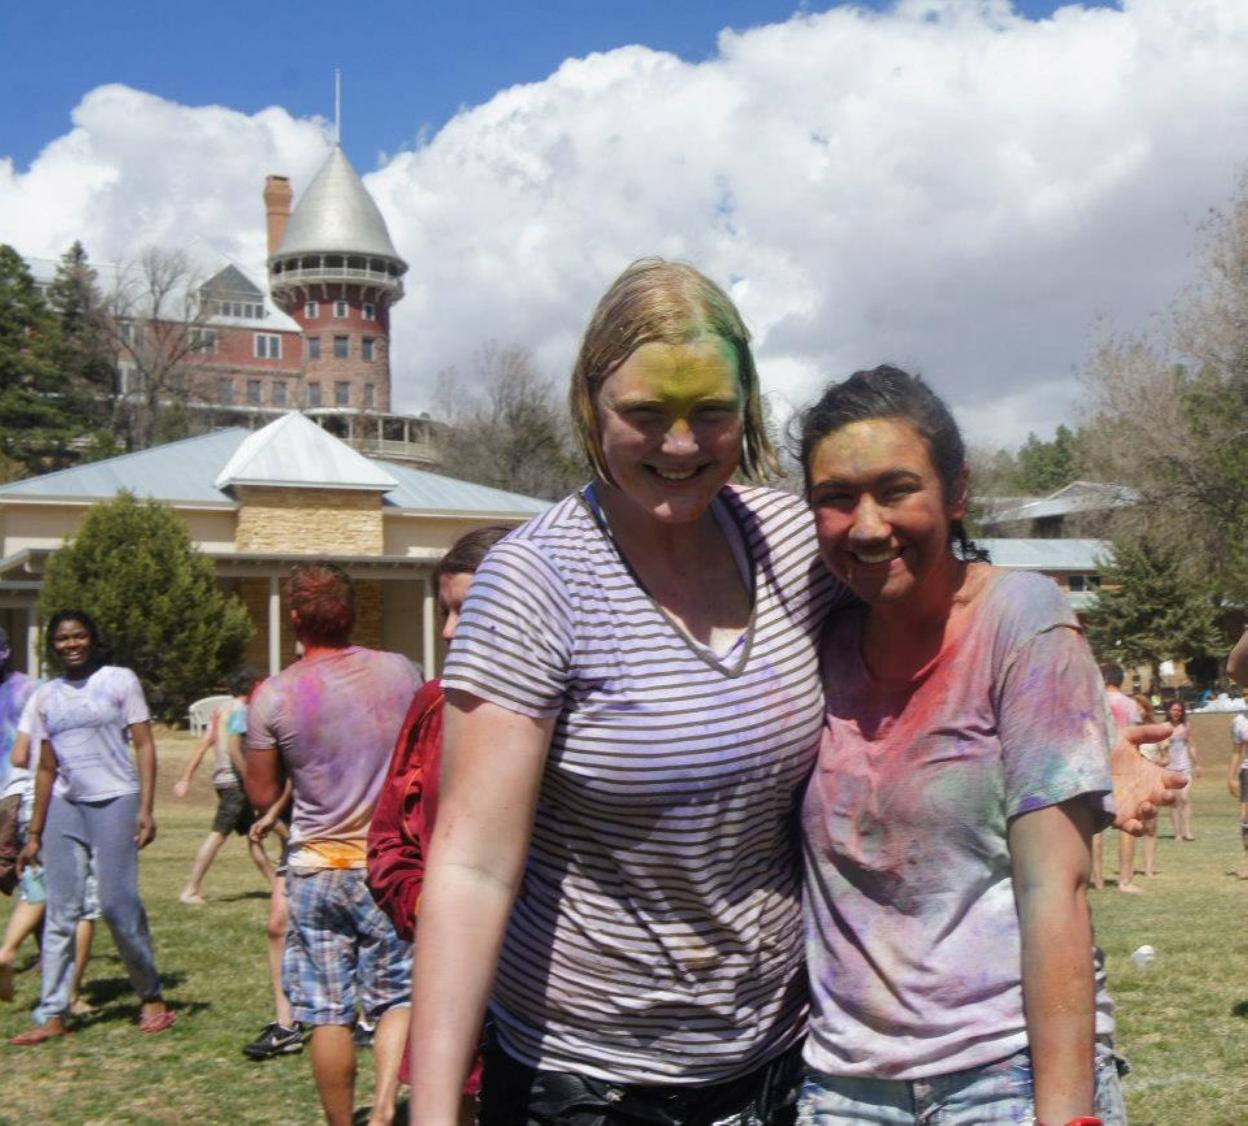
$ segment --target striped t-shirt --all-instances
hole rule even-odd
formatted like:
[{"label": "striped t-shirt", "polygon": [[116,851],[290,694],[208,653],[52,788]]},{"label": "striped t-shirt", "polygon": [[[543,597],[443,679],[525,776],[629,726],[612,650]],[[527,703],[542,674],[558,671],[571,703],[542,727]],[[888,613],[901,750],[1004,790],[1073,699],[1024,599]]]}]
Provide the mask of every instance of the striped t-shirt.
[{"label": "striped t-shirt", "polygon": [[580,495],[566,499],[495,546],[474,580],[445,670],[444,684],[534,718],[556,717],[523,886],[510,920],[491,1007],[507,1054],[528,1065],[630,1083],[703,1085],[744,1074],[790,1046],[803,1031],[807,994],[802,955],[796,810],[816,753],[823,708],[814,641],[825,613],[844,593],[817,561],[811,517],[798,498],[771,490],[726,487],[718,500],[741,532],[752,570],[754,610],[745,640],[721,660],[689,640],[643,591]]}]

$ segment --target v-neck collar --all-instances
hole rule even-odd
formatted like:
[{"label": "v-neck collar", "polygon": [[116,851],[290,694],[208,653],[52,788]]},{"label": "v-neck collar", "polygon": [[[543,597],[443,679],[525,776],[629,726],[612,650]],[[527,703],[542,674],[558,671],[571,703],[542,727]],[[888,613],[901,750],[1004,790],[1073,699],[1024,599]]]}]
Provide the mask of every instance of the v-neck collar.
[{"label": "v-neck collar", "polygon": [[[691,652],[710,667],[728,678],[735,678],[743,672],[748,664],[753,645],[757,618],[758,566],[735,507],[733,494],[722,489],[712,502],[718,520],[731,525],[722,529],[726,539],[735,533],[748,566],[750,613],[745,629],[722,656],[690,636],[680,623],[659,604],[643,583],[617,542],[596,493],[595,485],[591,482],[575,495],[578,501],[631,580],[651,605],[657,615]],[[729,541],[735,565],[736,551]]]}]

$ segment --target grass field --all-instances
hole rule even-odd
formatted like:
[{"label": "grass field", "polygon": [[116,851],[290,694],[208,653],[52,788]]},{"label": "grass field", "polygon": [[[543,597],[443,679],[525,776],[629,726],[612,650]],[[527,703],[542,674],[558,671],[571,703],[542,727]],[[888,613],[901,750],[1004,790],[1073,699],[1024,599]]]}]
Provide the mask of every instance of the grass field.
[{"label": "grass field", "polygon": [[[264,953],[265,893],[240,841],[228,844],[205,882],[206,907],[187,908],[176,897],[211,818],[215,800],[204,769],[185,803],[172,798],[169,790],[192,744],[186,735],[162,732],[157,734],[162,764],[157,803],[159,838],[142,856],[141,879],[168,999],[180,1016],[173,1030],[157,1037],[140,1036],[132,1022],[138,1007],[105,928],[100,926],[84,995],[99,1008],[69,1040],[24,1050],[1,1045],[0,1123],[314,1123],[320,1118],[306,1054],[255,1064],[239,1051],[273,1016]],[[1248,1119],[1248,1080],[1243,1063],[1248,1034],[1248,884],[1233,877],[1242,857],[1235,804],[1225,790],[1229,717],[1202,716],[1195,719],[1195,733],[1207,771],[1196,787],[1196,842],[1173,842],[1167,815],[1162,817],[1158,876],[1136,897],[1115,891],[1116,853],[1107,848],[1108,889],[1092,896],[1098,939],[1106,950],[1112,991],[1118,1004],[1119,1045],[1134,1067],[1125,1085],[1133,1124],[1233,1126]],[[32,946],[20,957],[16,1004],[0,1007],[0,1038],[25,1028],[38,986]],[[357,1105],[367,1105],[371,1083],[371,1056],[363,1052]],[[1156,961],[1138,968],[1129,956],[1145,942],[1157,948]],[[7,920],[11,900],[0,900],[0,927]]]}]

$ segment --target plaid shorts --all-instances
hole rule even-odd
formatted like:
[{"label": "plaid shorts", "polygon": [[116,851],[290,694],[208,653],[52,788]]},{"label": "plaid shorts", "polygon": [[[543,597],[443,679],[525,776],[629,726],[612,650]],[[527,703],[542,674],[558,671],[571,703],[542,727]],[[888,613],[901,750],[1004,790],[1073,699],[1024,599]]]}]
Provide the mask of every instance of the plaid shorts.
[{"label": "plaid shorts", "polygon": [[372,1024],[389,1008],[410,1003],[411,946],[398,937],[388,917],[378,908],[365,883],[366,869],[329,869],[306,875],[290,872],[286,878],[289,918],[282,964],[282,986],[290,1001],[295,1020],[312,1025],[353,1025],[357,999],[365,1017]]}]

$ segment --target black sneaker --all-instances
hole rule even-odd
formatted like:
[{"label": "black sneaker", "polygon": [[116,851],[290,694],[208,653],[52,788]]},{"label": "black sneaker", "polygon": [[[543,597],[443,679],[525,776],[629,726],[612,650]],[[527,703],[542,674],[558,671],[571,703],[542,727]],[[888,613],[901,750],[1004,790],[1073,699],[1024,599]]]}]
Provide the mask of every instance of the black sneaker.
[{"label": "black sneaker", "polygon": [[302,1027],[297,1023],[289,1029],[274,1021],[266,1026],[258,1038],[242,1048],[242,1053],[252,1060],[265,1060],[279,1055],[297,1053],[303,1049]]},{"label": "black sneaker", "polygon": [[357,1021],[353,1033],[353,1042],[357,1048],[372,1048],[375,1031],[375,1025],[370,1026],[361,1021]]}]

